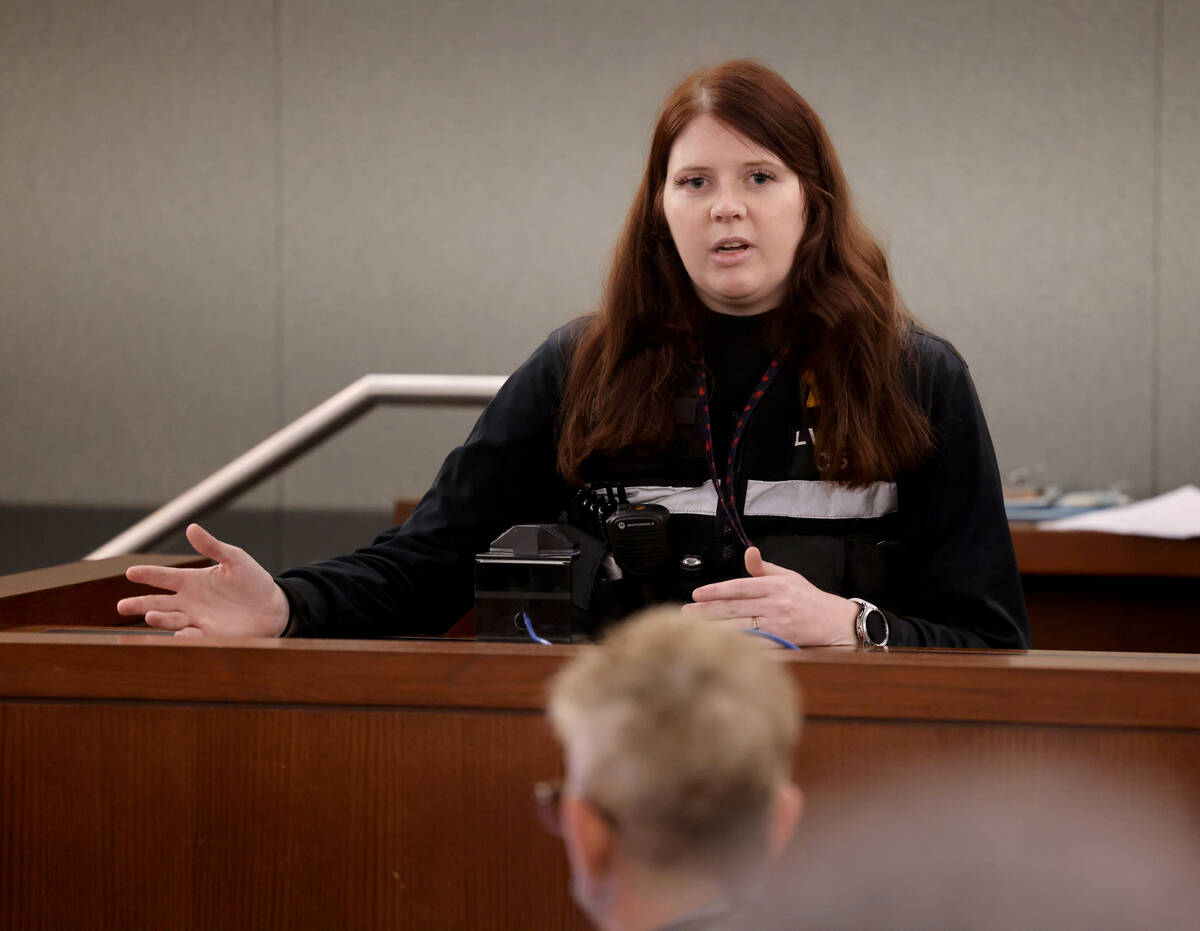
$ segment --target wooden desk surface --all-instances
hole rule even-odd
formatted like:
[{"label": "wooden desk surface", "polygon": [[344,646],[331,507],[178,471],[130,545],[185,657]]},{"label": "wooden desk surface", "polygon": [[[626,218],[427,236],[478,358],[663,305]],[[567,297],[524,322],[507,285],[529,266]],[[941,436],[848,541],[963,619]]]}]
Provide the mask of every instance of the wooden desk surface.
[{"label": "wooden desk surface", "polygon": [[[275,641],[185,641],[134,634],[0,634],[0,910],[15,927],[489,927],[586,928],[567,896],[567,871],[559,842],[540,831],[529,797],[531,783],[561,772],[560,754],[541,712],[547,681],[565,659],[588,647],[425,642]],[[1067,755],[1132,784],[1166,777],[1200,808],[1200,656],[897,651],[878,654],[831,648],[779,654],[805,691],[806,726],[796,765],[814,811],[840,790],[901,765],[959,754],[1005,769]]]},{"label": "wooden desk surface", "polygon": [[1165,578],[1200,579],[1200,539],[1175,540],[1083,531],[1058,531],[1040,530],[1032,523],[1012,523],[1010,529],[1021,575],[1152,577]]},{"label": "wooden desk surface", "polygon": [[112,627],[130,625],[131,619],[117,614],[115,606],[120,598],[157,591],[151,587],[132,583],[123,578],[128,566],[140,564],[180,567],[198,567],[211,565],[211,560],[195,555],[132,554],[99,560],[86,560],[0,577],[0,628],[86,625]]}]

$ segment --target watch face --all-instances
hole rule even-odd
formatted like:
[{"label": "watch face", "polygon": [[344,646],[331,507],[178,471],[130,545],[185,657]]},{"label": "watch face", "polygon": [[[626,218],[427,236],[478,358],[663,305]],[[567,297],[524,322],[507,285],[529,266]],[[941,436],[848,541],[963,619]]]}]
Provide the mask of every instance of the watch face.
[{"label": "watch face", "polygon": [[888,640],[889,630],[886,618],[881,611],[875,609],[868,612],[864,620],[864,626],[869,640],[876,645],[884,645]]}]

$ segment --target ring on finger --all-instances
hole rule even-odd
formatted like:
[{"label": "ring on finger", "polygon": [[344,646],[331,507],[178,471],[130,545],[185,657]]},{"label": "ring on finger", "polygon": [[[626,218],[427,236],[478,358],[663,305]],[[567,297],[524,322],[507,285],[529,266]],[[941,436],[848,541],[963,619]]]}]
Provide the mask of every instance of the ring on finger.
[{"label": "ring on finger", "polygon": [[751,616],[751,629],[757,631],[761,629],[760,620],[759,616]]}]

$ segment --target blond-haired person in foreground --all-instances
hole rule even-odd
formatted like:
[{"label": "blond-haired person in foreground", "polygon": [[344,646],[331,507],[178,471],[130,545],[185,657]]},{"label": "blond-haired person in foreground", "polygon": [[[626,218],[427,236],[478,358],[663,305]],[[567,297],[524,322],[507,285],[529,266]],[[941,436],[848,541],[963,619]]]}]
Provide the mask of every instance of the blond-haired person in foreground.
[{"label": "blond-haired person in foreground", "polygon": [[763,641],[732,629],[681,616],[678,609],[662,608],[636,615],[563,669],[552,685],[548,713],[565,752],[566,776],[559,812],[576,901],[596,925],[606,931],[737,928],[737,911],[756,889],[766,867],[779,855],[792,835],[802,807],[802,794],[790,777],[800,721],[799,700],[786,668]]}]

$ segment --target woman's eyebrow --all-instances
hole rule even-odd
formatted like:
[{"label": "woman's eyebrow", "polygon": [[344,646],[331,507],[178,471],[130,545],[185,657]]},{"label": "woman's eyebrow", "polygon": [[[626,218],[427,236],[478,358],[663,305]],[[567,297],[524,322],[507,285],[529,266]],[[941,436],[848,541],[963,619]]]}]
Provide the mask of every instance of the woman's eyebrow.
[{"label": "woman's eyebrow", "polygon": [[[774,160],[757,159],[741,163],[739,167],[745,169],[763,167],[768,167],[777,168],[782,166],[782,162]],[[691,165],[687,166],[683,166],[673,169],[672,174],[683,172],[708,171],[712,167],[705,165]]]}]

